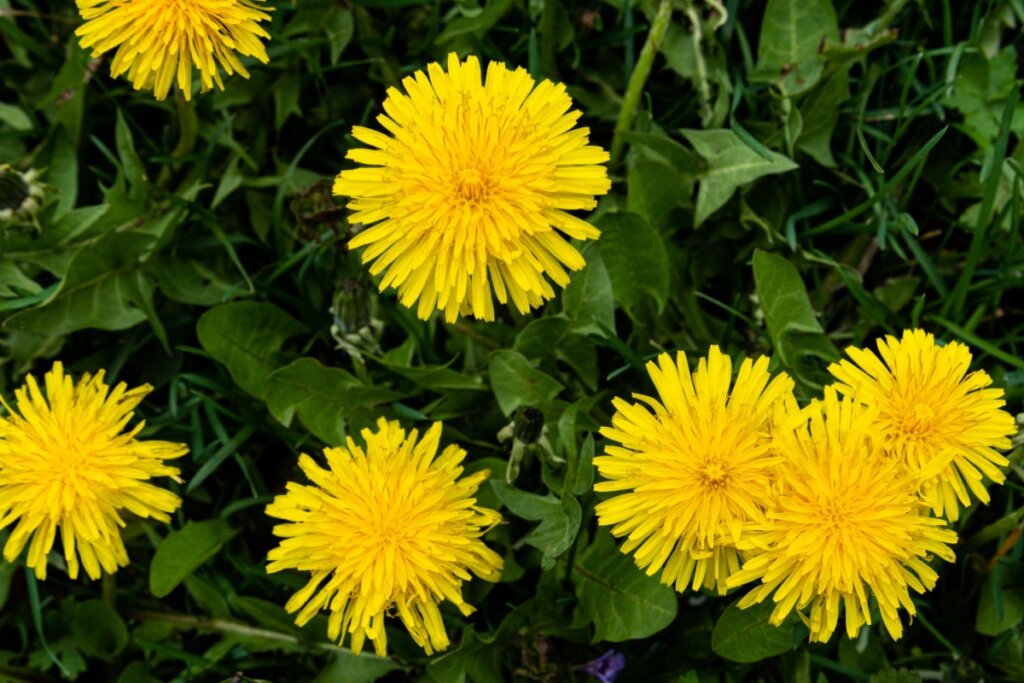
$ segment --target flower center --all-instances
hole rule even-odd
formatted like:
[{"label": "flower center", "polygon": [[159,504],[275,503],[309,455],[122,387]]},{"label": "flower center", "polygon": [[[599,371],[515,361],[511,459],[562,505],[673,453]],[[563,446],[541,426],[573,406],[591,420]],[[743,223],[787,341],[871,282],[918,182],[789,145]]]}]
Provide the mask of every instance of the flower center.
[{"label": "flower center", "polygon": [[463,168],[456,172],[453,180],[454,196],[458,202],[470,204],[479,204],[489,199],[495,187],[495,182],[491,176],[477,168]]},{"label": "flower center", "polygon": [[930,406],[924,403],[914,403],[902,412],[902,419],[901,430],[905,436],[910,437],[924,438],[930,434],[935,428],[937,415],[934,409]]},{"label": "flower center", "polygon": [[729,476],[729,471],[719,460],[712,460],[704,463],[699,472],[701,482],[705,488],[715,490],[721,489],[728,484]]}]

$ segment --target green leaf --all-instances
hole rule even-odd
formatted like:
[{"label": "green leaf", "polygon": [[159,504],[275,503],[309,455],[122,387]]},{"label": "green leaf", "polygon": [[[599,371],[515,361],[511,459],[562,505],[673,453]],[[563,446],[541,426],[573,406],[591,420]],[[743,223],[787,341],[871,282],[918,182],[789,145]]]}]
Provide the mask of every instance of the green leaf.
[{"label": "green leaf", "polygon": [[624,135],[624,139],[634,145],[634,149],[640,149],[646,158],[665,162],[676,169],[682,177],[687,178],[696,176],[706,168],[706,163],[699,155],[688,149],[677,141],[662,133],[646,132],[629,132]]},{"label": "green leaf", "polygon": [[124,622],[114,609],[102,600],[90,600],[76,605],[72,627],[77,646],[87,655],[109,660],[113,658],[123,650],[129,641],[129,634]]},{"label": "green leaf", "polygon": [[247,302],[238,302],[218,306],[201,315],[197,325],[197,334],[201,345],[214,359],[225,365],[235,382],[249,394],[262,399],[266,396],[268,375],[280,366],[280,351],[285,341],[305,330],[304,326],[281,309],[269,303]]},{"label": "green leaf", "polygon": [[211,306],[225,302],[239,293],[238,287],[229,283],[222,274],[216,271],[204,262],[179,256],[158,259],[154,265],[154,274],[158,281],[161,293],[172,300],[182,303],[203,306]]},{"label": "green leaf", "polygon": [[1001,566],[996,570],[990,573],[986,578],[982,588],[976,614],[975,630],[983,635],[996,636],[1015,628],[1024,621],[1024,588],[1019,579],[1020,572],[1012,571],[1008,581],[1002,576],[1009,569]]},{"label": "green leaf", "polygon": [[500,21],[502,17],[512,9],[515,4],[514,0],[490,0],[482,11],[473,16],[461,16],[449,22],[444,30],[435,40],[436,45],[442,46],[460,37],[481,37]]},{"label": "green leaf", "polygon": [[228,619],[231,615],[230,608],[221,588],[195,574],[194,574],[185,579],[184,584],[189,595],[199,606],[205,614],[218,619]]},{"label": "green leaf", "polygon": [[46,336],[61,335],[84,329],[122,330],[146,320],[151,303],[152,286],[141,271],[143,258],[154,240],[151,236],[138,233],[124,233],[110,232],[90,245],[79,250],[72,259],[64,279],[51,297],[36,307],[11,316],[4,325],[6,329],[24,331]]},{"label": "green leaf", "polygon": [[158,679],[153,678],[150,674],[146,663],[142,661],[135,661],[128,665],[121,673],[116,683],[161,683]]},{"label": "green leaf", "polygon": [[565,492],[572,495],[581,496],[590,491],[593,485],[595,472],[593,461],[595,446],[593,435],[589,433],[578,453],[575,448],[571,450],[568,459],[568,466],[565,481]]},{"label": "green leaf", "polygon": [[196,522],[189,522],[182,529],[172,531],[161,541],[154,555],[150,566],[149,583],[150,592],[157,598],[166,597],[182,582],[219,552],[224,542],[231,537],[232,531],[225,521],[218,520]]},{"label": "green leaf", "polygon": [[675,208],[688,202],[694,188],[694,176],[683,177],[673,166],[663,162],[651,160],[640,160],[630,168],[627,181],[627,209],[645,218],[649,225],[662,232],[670,231],[674,226],[669,223],[669,216]]},{"label": "green leaf", "polygon": [[481,377],[474,375],[469,375],[456,371],[444,366],[408,366],[392,364],[385,364],[389,369],[422,387],[435,391],[458,390],[465,390],[486,391],[487,387]]},{"label": "green leaf", "polygon": [[9,261],[0,261],[0,298],[15,298],[25,295],[36,294],[44,290],[35,281],[27,277],[17,265]]},{"label": "green leaf", "polygon": [[803,362],[812,356],[832,362],[839,360],[839,353],[829,338],[825,335],[812,307],[802,279],[795,266],[783,257],[756,249],[753,258],[753,269],[756,291],[765,315],[765,321],[777,355],[782,364],[810,383],[814,383],[811,370],[804,367]]},{"label": "green leaf", "polygon": [[489,375],[491,386],[499,406],[505,415],[511,415],[516,408],[524,406],[542,409],[562,391],[563,387],[558,381],[546,374],[533,368],[529,361],[520,353],[510,350],[500,350],[492,355],[489,366]]},{"label": "green leaf", "polygon": [[712,648],[714,652],[728,660],[743,663],[756,662],[766,658],[792,651],[796,645],[807,633],[795,612],[791,612],[779,627],[769,623],[769,618],[775,606],[771,599],[745,609],[740,609],[736,603],[729,606],[718,619],[712,635]]},{"label": "green leaf", "polygon": [[521,540],[527,544],[543,552],[542,568],[549,569],[554,566],[555,560],[569,549],[578,532],[582,517],[582,511],[578,502],[571,495],[561,499],[552,495],[542,496],[522,491],[502,481],[490,479],[489,484],[503,504],[514,515],[526,520],[541,522]]},{"label": "green leaf", "polygon": [[366,652],[357,655],[348,651],[339,651],[325,668],[313,679],[313,683],[374,683],[390,672],[404,668],[390,658],[377,656]]},{"label": "green leaf", "polygon": [[661,236],[642,216],[629,212],[604,213],[596,223],[602,232],[599,244],[602,260],[607,268],[616,298],[627,312],[633,313],[647,294],[653,297],[657,304],[657,311],[663,311],[668,299],[669,273],[668,256]]},{"label": "green leaf", "polygon": [[700,173],[697,199],[693,226],[698,227],[711,215],[725,204],[739,188],[764,176],[783,173],[796,169],[798,165],[784,155],[767,150],[767,158],[750,147],[731,130],[723,129],[708,130],[681,130],[683,135],[707,162],[707,168]]},{"label": "green leaf", "polygon": [[560,316],[553,316],[533,320],[522,329],[515,339],[514,350],[531,359],[540,359],[552,354],[558,348],[569,331],[571,324],[567,318]]},{"label": "green leaf", "polygon": [[328,38],[331,64],[336,65],[342,53],[351,40],[354,34],[354,22],[351,10],[337,6],[331,8],[326,17],[324,24],[324,29]]},{"label": "green leaf", "polygon": [[326,367],[314,358],[301,358],[271,374],[267,379],[266,403],[271,414],[286,427],[297,414],[303,425],[322,441],[333,446],[340,445],[348,434],[372,424],[376,413],[373,406],[400,398],[400,394],[382,387],[366,386],[350,373],[338,368]]},{"label": "green leaf", "polygon": [[845,66],[853,62],[863,60],[871,51],[894,42],[899,38],[899,29],[895,27],[874,27],[867,29],[844,29],[841,41],[837,41],[826,39],[819,48],[819,52],[825,60],[833,65]]},{"label": "green leaf", "polygon": [[615,332],[615,312],[614,297],[611,280],[597,245],[592,243],[585,246],[581,252],[587,263],[586,267],[574,275],[562,294],[563,312],[570,321],[572,330],[579,334],[592,334],[603,336],[602,326]]},{"label": "green leaf", "polygon": [[47,179],[57,189],[57,205],[56,216],[60,217],[73,209],[77,203],[78,191],[78,158],[77,149],[64,128],[58,128],[53,136],[52,151]]},{"label": "green leaf", "polygon": [[275,114],[275,130],[280,130],[288,118],[293,114],[299,116],[303,115],[299,104],[301,80],[290,74],[286,74],[278,81],[273,90]]},{"label": "green leaf", "polygon": [[831,0],[768,0],[761,27],[758,49],[757,65],[750,80],[775,83],[785,95],[799,94],[815,86],[826,63],[819,49],[825,40],[837,41],[839,35],[837,18]]},{"label": "green leaf", "polygon": [[836,164],[831,151],[831,137],[839,118],[840,105],[850,97],[848,69],[844,68],[837,71],[806,97],[799,110],[803,123],[802,129],[796,140],[797,148],[825,167],[834,168]]},{"label": "green leaf", "polygon": [[649,637],[670,625],[677,614],[677,595],[671,587],[661,584],[657,578],[648,576],[636,566],[632,559],[620,552],[610,534],[601,529],[590,546],[577,560],[572,572],[580,607],[593,619],[595,626],[594,641],[616,642]]},{"label": "green leaf", "polygon": [[133,192],[140,192],[145,184],[145,168],[136,151],[132,134],[121,110],[118,109],[116,118],[115,131],[115,140],[119,158],[126,179]]},{"label": "green leaf", "polygon": [[0,121],[16,131],[23,132],[31,131],[33,127],[32,121],[26,113],[20,107],[0,102]]}]

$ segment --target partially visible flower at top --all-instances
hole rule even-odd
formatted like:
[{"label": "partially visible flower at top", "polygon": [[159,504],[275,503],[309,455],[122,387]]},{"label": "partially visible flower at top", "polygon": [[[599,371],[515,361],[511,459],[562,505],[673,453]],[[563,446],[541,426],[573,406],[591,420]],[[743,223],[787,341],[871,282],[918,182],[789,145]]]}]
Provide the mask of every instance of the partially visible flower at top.
[{"label": "partially visible flower at top", "polygon": [[38,180],[41,174],[37,169],[30,169],[22,173],[8,164],[0,164],[0,227],[5,223],[34,222],[36,213],[42,205],[45,189],[45,185]]},{"label": "partially visible flower at top", "polygon": [[900,340],[890,335],[878,341],[878,355],[867,349],[847,348],[849,359],[832,364],[829,370],[836,379],[835,388],[844,395],[853,395],[877,411],[876,429],[887,452],[906,464],[922,483],[921,494],[935,513],[952,521],[958,520],[960,506],[971,505],[971,495],[985,503],[990,501],[984,479],[1002,484],[1006,477],[999,468],[1008,466],[1008,460],[995,449],[1009,449],[1016,426],[1012,415],[1006,411],[1003,390],[990,387],[992,380],[983,370],[969,372],[971,353],[965,345],[955,342],[939,346],[932,335],[921,330],[905,330]]},{"label": "partially visible flower at top", "polygon": [[223,90],[222,70],[229,76],[236,72],[247,79],[249,75],[237,55],[253,57],[265,64],[269,60],[261,39],[271,37],[258,23],[270,19],[262,0],[76,0],[79,11],[85,23],[76,30],[83,48],[92,48],[93,57],[117,49],[110,68],[113,78],[126,73],[134,88],[154,91],[155,98],[162,101],[175,83],[187,101],[192,97],[192,67],[199,69],[202,93],[215,86]]},{"label": "partially visible flower at top", "polygon": [[598,658],[583,665],[580,669],[586,673],[597,678],[602,683],[614,683],[620,673],[625,666],[625,655],[614,650],[608,650]]},{"label": "partially visible flower at top", "polygon": [[129,390],[123,382],[111,389],[104,381],[104,372],[83,376],[76,385],[58,360],[44,378],[42,390],[33,376],[27,377],[25,386],[16,390],[14,407],[0,397],[7,414],[0,417],[0,529],[15,525],[2,552],[4,559],[12,563],[28,544],[27,564],[41,580],[47,576],[47,558],[59,530],[69,577],[77,578],[80,565],[93,580],[128,564],[128,556],[118,528],[125,526],[122,511],[166,522],[181,503],[179,496],[148,482],[155,477],[170,477],[179,482],[179,470],[164,462],[187,453],[186,445],[162,441],[136,439],[145,422],[126,430],[135,408],[152,389],[148,384]]},{"label": "partially visible flower at top", "polygon": [[685,354],[678,353],[674,362],[667,353],[646,365],[659,395],[657,399],[637,394],[638,404],[615,398],[612,425],[601,429],[601,435],[622,445],[610,445],[594,462],[605,481],[595,484],[595,491],[618,493],[595,507],[600,525],[611,526],[614,537],[627,536],[621,552],[634,554],[635,563],[650,575],[662,570],[661,581],[678,590],[714,588],[721,594],[726,593],[726,579],[739,568],[741,558],[737,546],[751,526],[763,524],[772,494],[775,469],[781,459],[771,449],[770,426],[777,416],[796,408],[792,380],[784,373],[772,379],[768,371],[769,359],[744,360],[733,383],[731,359],[713,345],[707,357],[700,360],[696,372],[691,374]]},{"label": "partially visible flower at top", "polygon": [[594,209],[596,196],[609,191],[605,150],[588,144],[589,129],[574,127],[580,117],[563,85],[544,81],[538,85],[522,67],[512,71],[496,61],[488,64],[484,82],[477,57],[461,62],[455,54],[449,54],[447,74],[437,62],[403,80],[405,94],[391,87],[378,120],[389,135],[356,125],[351,134],[370,148],[351,148],[347,156],[362,166],[339,173],[333,192],[351,197],[351,222],[369,226],[350,240],[350,248],[368,247],[361,257],[374,275],[384,273],[379,289],[396,288],[402,305],[415,308],[424,320],[436,309],[451,323],[460,315],[494,320],[493,296],[525,313],[555,295],[550,281],[564,287],[569,281],[568,271],[581,269],[586,262],[567,238],[595,239],[600,231],[568,211]]},{"label": "partially visible flower at top", "polygon": [[925,505],[916,494],[916,481],[901,462],[886,455],[876,434],[874,411],[850,398],[840,399],[834,388],[826,388],[824,399],[795,414],[792,421],[776,425],[774,437],[785,460],[779,468],[779,490],[766,527],[751,531],[741,545],[755,552],[727,582],[730,588],[754,581],[761,581],[738,604],[743,609],[772,596],[775,606],[769,622],[779,626],[795,608],[810,628],[812,641],[825,642],[833,635],[843,608],[847,635],[854,639],[863,625],[872,623],[870,599],[876,600],[885,628],[895,640],[903,635],[898,609],[916,614],[908,589],[922,593],[934,587],[938,574],[927,564],[934,555],[951,563],[957,537],[944,520],[930,516]]},{"label": "partially visible flower at top", "polygon": [[343,643],[349,636],[353,652],[360,653],[368,637],[379,654],[386,654],[385,615],[397,614],[414,640],[429,654],[448,648],[449,642],[438,606],[444,599],[453,603],[466,616],[475,610],[462,599],[461,584],[470,579],[470,572],[488,581],[498,581],[504,560],[482,542],[481,537],[502,518],[498,512],[476,506],[475,492],[490,473],[484,470],[459,480],[466,451],[452,444],[438,454],[442,423],[436,423],[419,439],[416,429],[407,435],[398,423],[380,418],[376,431],[362,430],[365,449],[349,438],[344,446],[324,449],[326,470],[304,453],[298,463],[313,485],[292,484],[267,507],[267,514],[287,522],[274,527],[274,534],[285,539],[269,553],[268,573],[293,568],[313,574],[308,583],[287,602],[287,612],[298,612],[296,623],[304,625],[322,609],[329,611],[328,636]]}]

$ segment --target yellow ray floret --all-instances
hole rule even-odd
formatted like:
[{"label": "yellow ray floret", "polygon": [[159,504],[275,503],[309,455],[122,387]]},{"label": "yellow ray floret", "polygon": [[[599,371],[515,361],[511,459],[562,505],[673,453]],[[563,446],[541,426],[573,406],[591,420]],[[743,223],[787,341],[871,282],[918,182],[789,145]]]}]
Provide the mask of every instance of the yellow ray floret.
[{"label": "yellow ray floret", "polygon": [[129,390],[123,382],[111,389],[104,381],[104,373],[83,376],[77,384],[66,374],[58,361],[45,376],[42,388],[31,375],[16,393],[14,407],[0,398],[7,415],[0,416],[0,529],[14,525],[3,551],[5,561],[14,561],[28,544],[27,564],[41,580],[46,578],[48,556],[59,530],[69,577],[77,578],[80,565],[93,580],[129,563],[119,529],[124,526],[122,511],[167,522],[181,502],[177,495],[148,482],[154,477],[177,477],[180,471],[164,461],[184,455],[188,450],[183,444],[135,439],[145,425],[143,421],[126,430],[134,409],[153,388],[148,385]]},{"label": "yellow ray floret", "polygon": [[249,75],[237,55],[253,57],[266,64],[268,59],[262,40],[270,36],[258,23],[271,18],[262,7],[263,0],[77,0],[78,9],[85,23],[76,30],[83,48],[92,48],[93,57],[117,48],[110,70],[114,78],[126,73],[136,90],[152,90],[158,100],[164,99],[175,83],[186,99],[191,99],[193,66],[199,70],[203,93],[215,86],[224,89],[220,69],[230,76],[236,72],[247,79]]},{"label": "yellow ray floret", "polygon": [[938,574],[927,564],[933,555],[951,562],[957,537],[942,519],[931,517],[916,493],[916,480],[899,461],[887,456],[873,433],[875,416],[870,409],[850,399],[841,400],[833,388],[826,389],[824,401],[816,401],[788,425],[777,426],[773,435],[778,449],[785,459],[779,469],[779,490],[765,528],[752,531],[742,544],[755,553],[728,582],[730,587],[760,581],[739,603],[743,608],[771,597],[776,605],[769,621],[778,626],[795,608],[810,628],[812,641],[826,642],[835,631],[842,608],[847,636],[854,639],[863,625],[872,623],[870,600],[874,598],[886,628],[895,640],[903,635],[898,609],[916,614],[908,589],[921,593],[934,588]]},{"label": "yellow ray floret", "polygon": [[599,230],[568,212],[594,208],[595,196],[605,194],[611,186],[604,166],[609,154],[588,142],[589,129],[575,127],[580,116],[562,84],[536,83],[522,67],[511,72],[501,63],[489,63],[483,83],[480,62],[473,56],[462,62],[451,53],[446,73],[437,62],[403,80],[404,92],[390,88],[378,121],[388,134],[356,126],[352,135],[369,148],[355,148],[347,156],[361,166],[338,174],[333,193],[351,197],[351,222],[368,226],[348,243],[351,248],[367,247],[361,258],[374,274],[384,273],[380,289],[397,288],[401,304],[416,308],[421,319],[440,309],[450,323],[461,314],[494,320],[493,295],[524,313],[554,296],[553,284],[566,286],[570,272],[584,267],[584,259],[566,238],[595,239]]},{"label": "yellow ray floret", "polygon": [[707,358],[700,360],[696,372],[691,375],[685,354],[679,353],[674,362],[667,353],[647,366],[659,398],[634,395],[642,403],[631,403],[615,398],[612,425],[601,430],[603,436],[622,445],[610,445],[594,463],[606,481],[595,484],[595,491],[618,493],[596,506],[599,524],[612,526],[612,535],[627,537],[621,551],[634,554],[636,563],[650,575],[662,570],[661,581],[682,591],[704,587],[724,593],[728,576],[738,570],[741,558],[737,545],[752,525],[763,525],[772,494],[774,471],[780,459],[771,452],[770,423],[778,413],[796,409],[792,380],[784,374],[771,379],[767,358],[743,361],[733,384],[731,359],[713,345]]},{"label": "yellow ray floret", "polygon": [[960,507],[971,505],[971,496],[986,503],[990,500],[984,480],[1002,483],[1006,478],[999,468],[1008,466],[1008,460],[995,449],[1010,449],[1010,436],[1016,432],[1015,420],[1004,410],[1003,389],[989,387],[992,379],[983,371],[968,372],[972,354],[967,347],[957,341],[939,347],[932,335],[920,330],[906,330],[900,339],[888,336],[878,342],[878,355],[869,350],[851,348],[846,351],[850,359],[831,365],[829,369],[837,381],[835,387],[842,394],[855,395],[867,405],[877,409],[877,430],[888,453],[902,461],[922,482],[921,494],[935,513],[954,521],[958,520]]},{"label": "yellow ray floret", "polygon": [[466,616],[474,610],[462,599],[461,584],[470,579],[470,572],[490,582],[499,579],[503,560],[483,543],[481,536],[501,519],[497,512],[476,506],[475,492],[489,474],[485,470],[459,480],[466,451],[452,444],[437,455],[442,425],[436,422],[419,441],[416,429],[407,435],[398,423],[379,419],[376,431],[363,430],[365,449],[349,438],[344,446],[325,449],[326,470],[307,455],[300,456],[299,465],[313,485],[288,484],[286,492],[267,507],[268,515],[288,522],[274,527],[274,534],[285,539],[269,553],[269,573],[293,568],[313,574],[308,583],[287,602],[286,610],[298,613],[296,623],[305,624],[321,610],[329,611],[328,637],[342,642],[350,636],[352,649],[358,654],[369,637],[379,655],[386,652],[385,616],[396,612],[414,640],[429,654],[447,648],[449,643],[438,604],[447,599]]}]

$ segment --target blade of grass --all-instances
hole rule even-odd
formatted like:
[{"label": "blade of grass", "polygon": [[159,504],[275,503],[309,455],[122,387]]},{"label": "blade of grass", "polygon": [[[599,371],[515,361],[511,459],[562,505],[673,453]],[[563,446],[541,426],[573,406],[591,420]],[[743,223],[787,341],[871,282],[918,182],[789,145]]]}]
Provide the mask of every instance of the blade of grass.
[{"label": "blade of grass", "polygon": [[868,199],[837,217],[809,230],[807,234],[814,235],[825,233],[844,224],[868,210],[884,198],[886,192],[897,184],[919,164],[923,163],[927,156],[943,137],[948,130],[947,125],[927,141],[915,155]]},{"label": "blade of grass", "polygon": [[952,314],[954,318],[958,318],[963,310],[967,293],[977,267],[984,255],[988,231],[992,218],[996,194],[1000,183],[1002,166],[1006,155],[1013,117],[1021,94],[1015,88],[1007,100],[1002,116],[1000,134],[982,173],[984,185],[983,195],[981,207],[966,259],[962,267],[961,273],[951,295],[944,304],[942,310],[943,315]]}]

